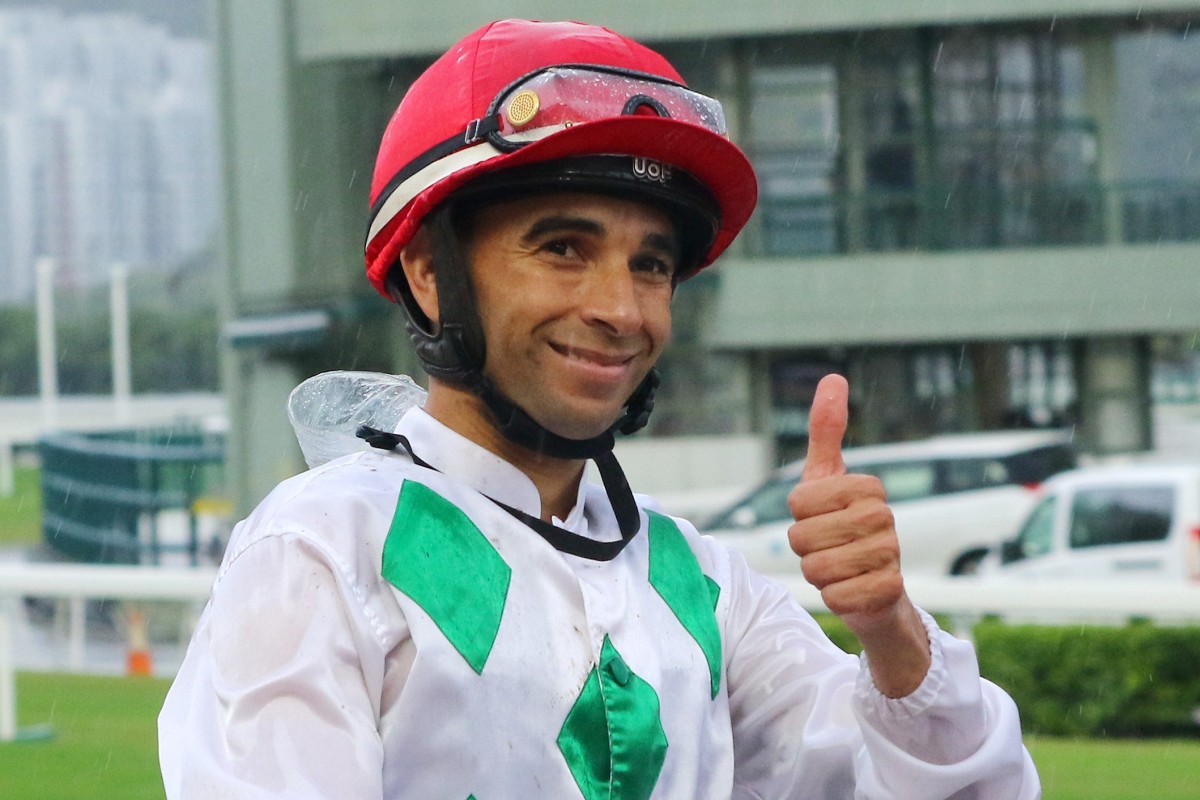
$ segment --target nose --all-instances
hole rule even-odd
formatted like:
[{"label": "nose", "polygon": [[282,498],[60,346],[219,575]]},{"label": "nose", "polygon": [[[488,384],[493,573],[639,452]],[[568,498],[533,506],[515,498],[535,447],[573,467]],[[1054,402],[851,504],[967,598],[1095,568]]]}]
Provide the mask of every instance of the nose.
[{"label": "nose", "polygon": [[603,328],[612,335],[630,335],[640,330],[644,323],[644,317],[635,276],[624,259],[611,258],[589,271],[589,277],[581,288],[581,303],[583,318],[589,323]]}]

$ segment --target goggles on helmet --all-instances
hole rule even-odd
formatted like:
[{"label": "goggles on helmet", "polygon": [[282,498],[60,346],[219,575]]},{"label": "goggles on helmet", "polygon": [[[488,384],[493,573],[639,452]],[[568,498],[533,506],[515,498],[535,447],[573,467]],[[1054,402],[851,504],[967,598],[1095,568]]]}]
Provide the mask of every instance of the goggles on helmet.
[{"label": "goggles on helmet", "polygon": [[542,68],[522,76],[499,92],[482,117],[472,120],[462,132],[440,143],[415,158],[383,188],[372,207],[367,243],[422,189],[453,171],[489,158],[486,153],[466,152],[485,142],[503,153],[510,153],[527,144],[576,125],[625,116],[646,115],[667,118],[698,126],[726,138],[726,120],[719,102],[669,79],[637,71],[596,65],[568,64]]},{"label": "goggles on helmet", "polygon": [[525,143],[573,125],[614,117],[643,114],[669,118],[703,127],[718,135],[726,136],[726,124],[723,110],[719,102],[670,80],[654,75],[616,68],[590,65],[561,65],[541,69],[521,77],[500,92],[489,107],[484,121],[497,127],[488,134],[489,140],[500,149],[510,151]]}]

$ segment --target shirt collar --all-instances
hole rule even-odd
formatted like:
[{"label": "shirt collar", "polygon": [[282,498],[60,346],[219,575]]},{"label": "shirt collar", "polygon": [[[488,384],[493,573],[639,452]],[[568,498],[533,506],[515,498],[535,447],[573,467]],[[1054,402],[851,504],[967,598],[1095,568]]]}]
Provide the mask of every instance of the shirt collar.
[{"label": "shirt collar", "polygon": [[[444,425],[421,408],[415,407],[407,412],[398,423],[396,432],[405,436],[412,445],[415,454],[442,473],[488,497],[536,517],[541,514],[541,497],[532,480],[517,467]],[[588,526],[584,508],[587,480],[580,480],[575,504],[565,520],[553,519],[554,524],[576,533],[586,534]]]}]

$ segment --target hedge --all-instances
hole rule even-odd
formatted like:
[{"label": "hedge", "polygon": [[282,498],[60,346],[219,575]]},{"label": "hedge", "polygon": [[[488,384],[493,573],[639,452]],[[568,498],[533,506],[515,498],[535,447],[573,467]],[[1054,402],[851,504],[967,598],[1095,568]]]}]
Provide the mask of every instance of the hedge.
[{"label": "hedge", "polygon": [[1200,736],[1195,714],[1200,707],[1200,627],[1160,627],[1141,621],[1121,627],[1008,625],[989,619],[975,627],[974,636],[982,674],[1006,689],[1018,704],[1025,732],[1036,734],[1090,736]]},{"label": "hedge", "polygon": [[[1025,734],[1064,736],[1128,737],[1171,736],[1200,737],[1200,626],[1160,627],[1147,622],[1134,622],[1124,626],[1093,626],[1010,625],[989,618],[976,625],[973,634],[982,674],[1008,691],[1018,705]],[[853,636],[840,621],[828,614],[817,618],[835,643],[853,653],[859,649]]]}]

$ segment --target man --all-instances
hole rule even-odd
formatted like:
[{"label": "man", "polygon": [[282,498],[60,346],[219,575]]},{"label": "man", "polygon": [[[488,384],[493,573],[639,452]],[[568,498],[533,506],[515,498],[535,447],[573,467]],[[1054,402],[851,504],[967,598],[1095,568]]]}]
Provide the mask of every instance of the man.
[{"label": "man", "polygon": [[[385,132],[377,165],[367,249],[368,276],[378,290],[404,307],[417,351],[430,377],[428,398],[392,431],[364,430],[374,450],[351,454],[284,482],[235,530],[210,601],[160,719],[163,773],[169,797],[540,798],[1033,798],[1040,792],[1010,698],[979,677],[971,647],[942,633],[904,594],[895,530],[878,480],[845,474],[840,447],[846,424],[847,384],[833,375],[817,389],[807,470],[789,501],[797,520],[788,535],[803,572],[864,643],[863,660],[840,652],[786,593],[686,523],[633,496],[612,454],[613,432],[640,428],[653,406],[654,365],[670,334],[670,301],[677,285],[714,260],[743,226],[755,202],[754,172],[726,135],[719,104],[689,90],[662,56],[603,28],[510,20],[483,27],[457,44],[413,84]],[[584,481],[586,461],[595,461],[604,488]]]}]

